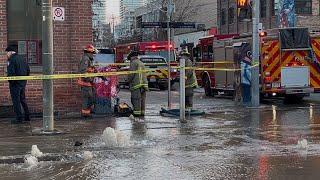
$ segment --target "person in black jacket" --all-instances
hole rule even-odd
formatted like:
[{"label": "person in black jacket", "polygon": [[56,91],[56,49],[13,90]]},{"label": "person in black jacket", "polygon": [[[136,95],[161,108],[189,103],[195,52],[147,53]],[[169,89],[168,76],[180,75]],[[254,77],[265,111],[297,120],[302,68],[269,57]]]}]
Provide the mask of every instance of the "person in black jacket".
[{"label": "person in black jacket", "polygon": [[[11,123],[17,124],[22,123],[24,119],[24,121],[30,121],[30,115],[25,95],[25,89],[27,82],[26,80],[10,80],[9,82],[9,86],[11,97],[13,103],[14,111],[16,114],[16,120]],[[12,46],[8,46],[5,51],[7,52],[8,61],[7,72],[8,77],[13,76],[29,76],[30,72],[30,69],[28,64],[24,58],[16,53],[15,48]],[[24,112],[24,116],[23,114],[21,108],[22,105]]]}]

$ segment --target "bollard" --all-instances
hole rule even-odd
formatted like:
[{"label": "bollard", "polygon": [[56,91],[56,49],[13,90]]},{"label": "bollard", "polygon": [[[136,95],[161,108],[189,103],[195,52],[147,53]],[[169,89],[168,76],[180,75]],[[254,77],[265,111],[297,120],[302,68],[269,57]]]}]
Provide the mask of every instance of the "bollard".
[{"label": "bollard", "polygon": [[273,121],[276,121],[277,117],[277,115],[276,106],[272,105],[273,117]]},{"label": "bollard", "polygon": [[180,121],[182,122],[186,122],[185,113],[185,59],[181,58],[180,61]]},{"label": "bollard", "polygon": [[309,108],[309,117],[311,121],[313,118],[313,113],[314,115],[313,110],[313,105],[311,104]]}]

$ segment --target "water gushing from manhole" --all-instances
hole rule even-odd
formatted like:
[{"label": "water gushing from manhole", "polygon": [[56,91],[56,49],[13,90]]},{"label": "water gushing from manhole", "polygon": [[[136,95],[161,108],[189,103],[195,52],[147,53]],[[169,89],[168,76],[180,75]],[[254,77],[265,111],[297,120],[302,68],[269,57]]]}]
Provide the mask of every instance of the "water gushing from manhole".
[{"label": "water gushing from manhole", "polygon": [[125,147],[129,145],[129,138],[122,132],[118,130],[114,130],[113,128],[107,127],[103,132],[103,133],[102,137],[104,142],[107,147]]}]

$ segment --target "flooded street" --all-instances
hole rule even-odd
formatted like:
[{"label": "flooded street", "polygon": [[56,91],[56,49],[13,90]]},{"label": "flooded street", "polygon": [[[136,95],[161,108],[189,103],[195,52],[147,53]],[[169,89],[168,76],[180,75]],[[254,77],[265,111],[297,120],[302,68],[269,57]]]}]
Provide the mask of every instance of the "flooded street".
[{"label": "flooded street", "polygon": [[[160,107],[166,105],[166,92],[152,90],[149,94],[145,123],[134,123],[127,117],[103,117],[86,120],[81,120],[77,118],[56,120],[56,128],[63,132],[61,135],[47,136],[39,136],[32,133],[43,125],[41,119],[36,119],[29,124],[19,125],[11,125],[8,119],[0,119],[0,179],[184,179],[291,179],[320,179],[320,172],[318,168],[320,164],[320,95],[314,95],[307,99],[301,104],[283,104],[282,100],[272,100],[264,101],[260,109],[246,109],[235,105],[230,99],[218,97],[214,98],[205,97],[202,93],[195,93],[195,108],[208,112],[205,116],[189,118],[187,124],[178,123],[177,118],[159,116]],[[111,147],[106,145],[102,137],[102,133],[107,127],[111,127],[122,132],[129,139],[125,147]],[[31,152],[31,145],[36,145],[45,154],[34,167],[24,163],[23,157]],[[121,100],[129,102],[129,92],[123,89],[120,94]],[[92,153],[93,157],[87,158],[83,155],[85,150]],[[178,102],[178,92],[173,92],[175,102]],[[79,146],[74,146],[77,141],[83,144]]]}]

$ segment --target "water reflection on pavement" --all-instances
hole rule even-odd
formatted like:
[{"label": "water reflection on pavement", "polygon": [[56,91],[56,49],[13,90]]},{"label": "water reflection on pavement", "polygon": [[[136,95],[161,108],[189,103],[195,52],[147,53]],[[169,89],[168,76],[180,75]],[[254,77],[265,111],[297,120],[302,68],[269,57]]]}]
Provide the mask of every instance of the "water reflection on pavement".
[{"label": "water reflection on pavement", "polygon": [[[202,117],[192,117],[187,124],[181,124],[174,118],[158,116],[158,112],[163,102],[164,92],[152,92],[153,100],[149,98],[148,113],[144,123],[133,123],[127,118],[108,117],[104,118],[97,118],[85,121],[77,119],[66,119],[56,122],[56,127],[65,133],[57,136],[32,136],[32,130],[41,126],[41,120],[34,121],[30,124],[18,126],[11,125],[5,121],[0,121],[0,158],[17,157],[27,154],[31,150],[31,145],[36,144],[42,152],[60,154],[68,157],[61,161],[49,161],[41,162],[35,167],[29,167],[24,164],[0,164],[0,179],[305,179],[320,179],[320,171],[317,170],[320,164],[320,104],[313,104],[311,110],[309,102],[297,105],[284,105],[279,102],[266,103],[259,109],[246,109],[235,105],[232,101],[222,98],[205,98],[200,94],[196,94],[196,106],[200,109],[205,110],[209,113]],[[112,127],[120,130],[130,137],[130,145],[124,148],[106,147],[101,138],[101,134],[106,127]],[[83,160],[82,155],[84,150],[93,152],[94,158],[87,161]],[[306,139],[309,144],[305,147],[300,147],[297,142],[302,139]],[[84,146],[78,147],[74,146],[75,141],[82,141]],[[128,97],[128,93],[122,93],[123,96]]]}]

